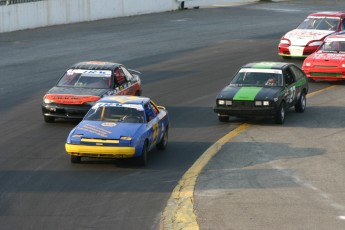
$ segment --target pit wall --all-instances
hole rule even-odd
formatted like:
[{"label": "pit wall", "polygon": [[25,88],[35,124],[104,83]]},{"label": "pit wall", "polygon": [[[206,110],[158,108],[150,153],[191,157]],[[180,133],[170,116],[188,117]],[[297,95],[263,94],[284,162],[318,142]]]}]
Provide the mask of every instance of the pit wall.
[{"label": "pit wall", "polygon": [[[162,12],[176,10],[180,8],[180,0],[47,0],[41,1],[0,6],[0,33],[49,26],[73,23],[128,16]],[[256,1],[254,0],[202,0],[204,5],[216,3],[220,1],[235,2],[245,2]],[[186,0],[185,3],[191,5],[198,5],[198,0]]]}]

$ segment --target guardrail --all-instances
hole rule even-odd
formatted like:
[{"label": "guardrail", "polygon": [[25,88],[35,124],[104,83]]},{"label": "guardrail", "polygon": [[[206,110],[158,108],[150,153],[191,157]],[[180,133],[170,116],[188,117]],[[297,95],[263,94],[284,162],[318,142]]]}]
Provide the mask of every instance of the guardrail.
[{"label": "guardrail", "polygon": [[26,3],[31,2],[42,1],[46,1],[44,0],[0,0],[0,5],[8,5],[15,4]]}]

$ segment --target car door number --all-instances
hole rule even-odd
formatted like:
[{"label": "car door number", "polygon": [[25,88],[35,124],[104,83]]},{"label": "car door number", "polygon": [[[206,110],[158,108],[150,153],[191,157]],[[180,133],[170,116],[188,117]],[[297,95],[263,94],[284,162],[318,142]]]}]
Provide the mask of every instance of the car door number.
[{"label": "car door number", "polygon": [[292,103],[294,101],[296,94],[296,86],[293,86],[288,89],[287,101],[288,103]]}]

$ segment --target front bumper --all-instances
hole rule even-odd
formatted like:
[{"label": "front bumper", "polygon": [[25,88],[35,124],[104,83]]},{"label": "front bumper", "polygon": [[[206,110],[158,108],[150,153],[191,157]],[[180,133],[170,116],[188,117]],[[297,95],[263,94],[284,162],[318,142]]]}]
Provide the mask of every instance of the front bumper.
[{"label": "front bumper", "polygon": [[218,106],[214,107],[214,112],[221,116],[223,115],[227,116],[246,117],[272,117],[276,115],[277,111],[278,110],[274,107],[247,107],[221,107]]},{"label": "front bumper", "polygon": [[345,80],[345,69],[337,68],[304,68],[303,70],[306,74],[307,78],[314,80],[318,80],[335,81],[341,81]]},{"label": "front bumper", "polygon": [[280,56],[291,57],[306,57],[315,52],[318,48],[318,46],[303,46],[283,45],[279,45],[278,48],[278,53]]},{"label": "front bumper", "polygon": [[70,144],[66,143],[65,145],[65,149],[68,154],[75,156],[85,157],[100,158],[129,158],[134,157],[135,153],[135,147],[123,147],[115,146],[117,147],[109,146],[98,146],[82,145]]},{"label": "front bumper", "polygon": [[43,116],[59,118],[81,119],[82,119],[92,106],[82,105],[55,105],[57,104],[51,105],[47,104],[43,104],[42,107],[42,112]]}]

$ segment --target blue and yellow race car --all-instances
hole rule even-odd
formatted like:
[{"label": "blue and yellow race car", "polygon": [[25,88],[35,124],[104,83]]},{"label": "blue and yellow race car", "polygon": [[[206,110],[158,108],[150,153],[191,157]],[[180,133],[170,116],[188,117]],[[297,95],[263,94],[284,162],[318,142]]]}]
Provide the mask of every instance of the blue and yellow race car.
[{"label": "blue and yellow race car", "polygon": [[109,96],[101,99],[92,107],[81,122],[70,132],[65,145],[66,152],[71,156],[71,163],[80,163],[81,157],[100,158],[136,158],[139,164],[143,166],[147,164],[147,153],[155,147],[160,150],[165,149],[168,141],[169,119],[168,111],[163,106],[158,106],[150,99],[146,97],[130,96]]}]

